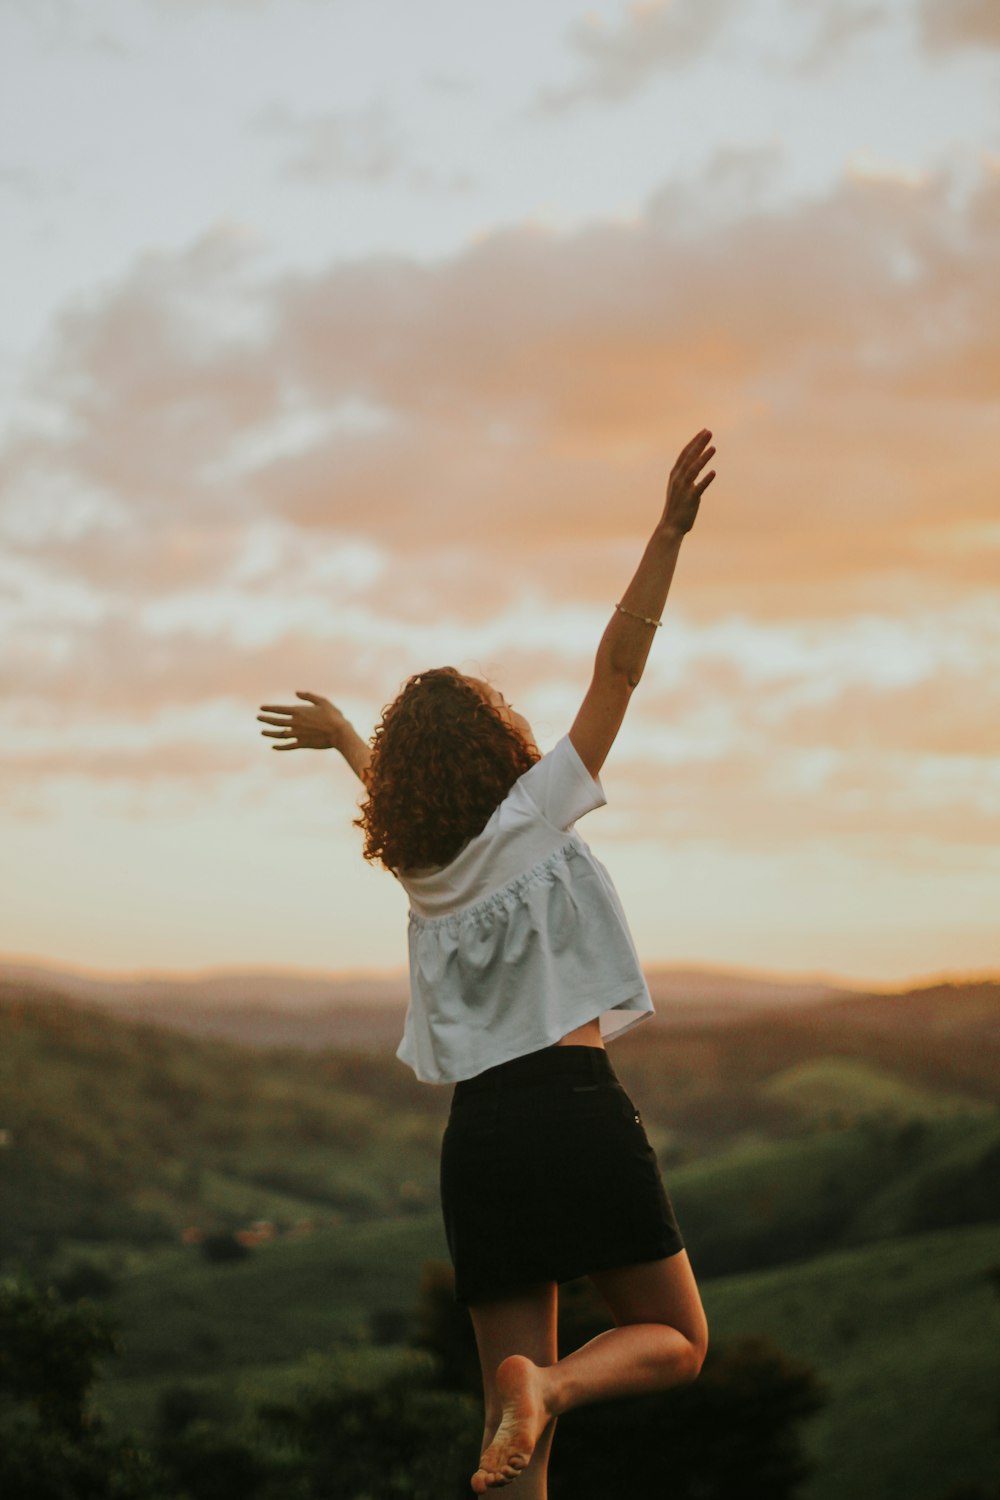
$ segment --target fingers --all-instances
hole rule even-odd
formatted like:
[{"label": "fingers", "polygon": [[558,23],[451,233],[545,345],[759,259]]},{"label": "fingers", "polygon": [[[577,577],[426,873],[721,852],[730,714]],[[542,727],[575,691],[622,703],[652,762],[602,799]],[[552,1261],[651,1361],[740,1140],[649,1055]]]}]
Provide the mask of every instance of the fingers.
[{"label": "fingers", "polygon": [[[691,485],[695,494],[700,497],[711,481],[716,475],[716,471],[712,471],[698,484],[693,484],[699,472],[716,452],[716,448],[711,446],[707,448],[696,448],[693,454],[682,467],[681,476],[685,482]],[[702,441],[702,434],[697,441]]]},{"label": "fingers", "polygon": [[[276,712],[290,713],[301,710],[301,704],[291,705],[265,705],[260,706],[262,710]],[[329,701],[317,694],[296,690],[296,696],[306,699],[313,703],[325,703]]]},{"label": "fingers", "polygon": [[703,429],[696,436],[689,441],[681,451],[675,463],[673,472],[683,472],[692,468],[696,470],[710,455],[702,452],[710,441],[712,435],[710,429]]},{"label": "fingers", "polygon": [[261,729],[261,736],[288,741],[288,743],[276,744],[270,747],[274,750],[290,750],[302,748],[299,738],[302,728],[294,728],[292,722],[293,716],[302,713],[301,705],[290,706],[272,705],[263,705],[263,711],[256,716],[258,722],[280,726],[274,729]]},{"label": "fingers", "polygon": [[685,461],[699,451],[707,442],[711,440],[712,434],[709,429],[702,429],[686,446],[682,451],[681,457]]}]

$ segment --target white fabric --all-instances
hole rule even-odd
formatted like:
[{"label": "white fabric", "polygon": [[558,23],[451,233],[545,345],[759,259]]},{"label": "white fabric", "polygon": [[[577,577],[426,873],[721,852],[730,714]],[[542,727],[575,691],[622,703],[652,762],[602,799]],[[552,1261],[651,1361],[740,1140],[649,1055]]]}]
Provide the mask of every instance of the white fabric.
[{"label": "white fabric", "polygon": [[603,1040],[624,1033],[654,1010],[621,904],[608,873],[572,825],[586,813],[607,803],[601,783],[589,774],[568,735],[518,779],[481,832],[445,867],[399,873],[409,897],[410,1002],[398,1055],[423,1082],[448,1083],[472,1077],[491,1066],[551,1045],[569,1032],[598,1016]]}]

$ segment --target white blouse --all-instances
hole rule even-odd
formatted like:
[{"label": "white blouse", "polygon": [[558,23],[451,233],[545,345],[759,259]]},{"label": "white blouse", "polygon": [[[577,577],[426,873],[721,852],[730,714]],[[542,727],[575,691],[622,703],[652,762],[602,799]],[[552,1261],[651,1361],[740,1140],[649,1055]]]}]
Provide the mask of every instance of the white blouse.
[{"label": "white blouse", "polygon": [[410,1003],[397,1055],[425,1083],[450,1083],[469,1078],[496,1064],[545,1047],[598,1016],[603,1040],[626,1032],[654,1010],[621,904],[608,873],[572,825],[586,813],[607,803],[602,785],[587,770],[567,735],[516,781],[483,830],[446,866],[398,873],[409,898]]}]

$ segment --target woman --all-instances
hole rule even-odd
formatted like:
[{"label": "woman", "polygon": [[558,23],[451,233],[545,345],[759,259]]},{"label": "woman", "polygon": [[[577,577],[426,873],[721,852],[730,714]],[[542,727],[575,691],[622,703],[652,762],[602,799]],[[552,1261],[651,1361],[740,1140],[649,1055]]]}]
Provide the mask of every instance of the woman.
[{"label": "woman", "polygon": [[[652,1014],[652,1003],[614,886],[573,825],[606,800],[598,778],[644,666],[666,599],[681,545],[715,472],[698,477],[715,450],[705,429],[684,447],[670,475],[664,511],[597,650],[593,679],[570,731],[547,755],[540,755],[529,724],[492,685],[446,667],[418,674],[407,682],[366,744],[328,699],[300,691],[300,706],[265,705],[259,717],[280,749],[337,747],[368,788],[358,825],[365,831],[365,857],[388,867],[408,893],[411,1000],[398,1056],[424,1081],[454,1085],[441,1154],[442,1205],[458,1300],[469,1306],[482,1365],[486,1414],[482,1456],[470,1483],[477,1494],[520,1478],[522,1495],[545,1500],[547,1459],[558,1414],[586,1402],[659,1390],[696,1378],[706,1353],[707,1324],[689,1259],[639,1114],[611,1067],[604,1042]],[[587,1274],[617,1325],[559,1361],[556,1340],[558,1283]]]}]

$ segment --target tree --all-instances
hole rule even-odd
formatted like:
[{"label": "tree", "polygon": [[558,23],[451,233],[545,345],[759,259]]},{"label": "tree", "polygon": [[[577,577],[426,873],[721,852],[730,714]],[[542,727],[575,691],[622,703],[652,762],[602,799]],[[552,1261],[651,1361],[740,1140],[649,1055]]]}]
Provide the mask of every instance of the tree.
[{"label": "tree", "polygon": [[89,1407],[89,1392],[101,1358],[116,1351],[116,1344],[108,1321],[89,1303],[64,1304],[54,1289],[42,1289],[24,1281],[0,1283],[0,1493],[14,1500],[164,1500],[159,1477],[150,1459],[130,1442],[112,1439]]},{"label": "tree", "polygon": [[799,1424],[826,1404],[826,1389],[811,1367],[790,1359],[759,1335],[709,1352],[696,1382],[651,1395],[591,1404],[563,1415],[557,1426],[550,1467],[551,1500],[598,1500],[617,1493],[640,1494],[652,1500],[729,1500],[738,1493],[742,1500],[792,1500],[812,1470],[801,1449]]},{"label": "tree", "polygon": [[201,1253],[210,1262],[220,1264],[230,1264],[246,1259],[250,1253],[249,1247],[239,1241],[231,1231],[222,1230],[208,1234],[201,1241]]},{"label": "tree", "polygon": [[413,1347],[430,1352],[436,1360],[440,1387],[482,1398],[482,1384],[477,1346],[471,1318],[466,1307],[454,1300],[454,1271],[448,1262],[434,1260],[423,1263],[411,1343]]},{"label": "tree", "polygon": [[479,1460],[481,1431],[480,1412],[473,1400],[440,1389],[440,1373],[429,1358],[415,1359],[411,1367],[398,1371],[377,1385],[303,1392],[294,1403],[262,1405],[257,1414],[281,1441],[298,1451],[294,1472],[304,1486],[295,1492],[306,1500],[326,1500],[334,1492],[340,1500],[446,1500],[471,1494],[468,1481]]}]

